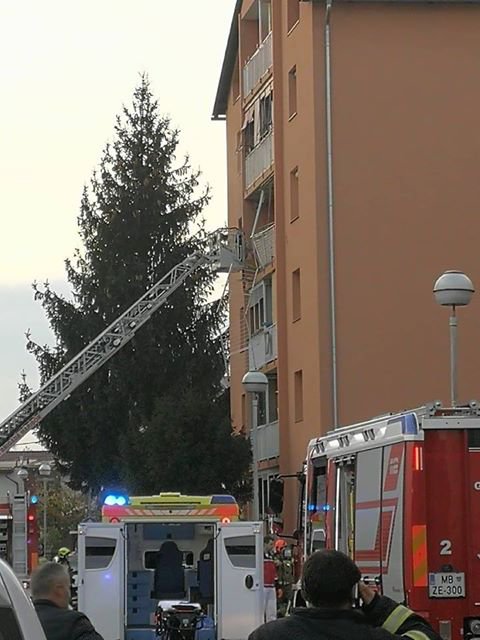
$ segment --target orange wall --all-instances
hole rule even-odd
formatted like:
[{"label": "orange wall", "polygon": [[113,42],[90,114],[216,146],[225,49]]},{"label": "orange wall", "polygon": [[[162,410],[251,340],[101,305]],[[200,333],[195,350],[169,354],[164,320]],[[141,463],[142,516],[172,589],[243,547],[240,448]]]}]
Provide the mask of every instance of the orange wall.
[{"label": "orange wall", "polygon": [[[480,7],[475,5],[338,5],[332,19],[334,112],[339,382],[340,419],[343,424],[382,412],[411,407],[436,398],[449,402],[448,311],[436,306],[431,292],[435,278],[448,268],[464,269],[480,288],[480,264],[478,244],[480,202],[478,114],[480,110],[480,86],[477,81],[480,70]],[[480,349],[480,294],[467,309],[459,311],[460,350],[459,357],[460,393],[463,401],[480,396],[478,377]]]},{"label": "orange wall", "polygon": [[[331,16],[333,109],[334,217],[339,422],[343,425],[389,411],[414,407],[434,399],[449,402],[448,310],[438,308],[432,297],[433,281],[447,268],[465,269],[480,289],[480,254],[477,237],[480,230],[480,140],[478,117],[480,110],[480,6],[472,4],[334,2]],[[309,439],[333,427],[332,415],[326,164],[324,41],[324,3],[300,3],[300,22],[287,34],[285,1],[273,1],[275,193],[279,409],[282,473],[299,471]],[[480,292],[468,309],[459,310],[459,389],[462,400],[480,397],[477,363],[480,355]],[[241,101],[229,102],[227,127],[230,223],[237,226],[243,204],[242,177],[238,172],[237,135],[242,123]],[[232,414],[235,425],[241,423],[241,379],[246,367],[245,355],[232,355]],[[302,275],[302,319],[292,322],[292,272],[299,267]],[[290,170],[299,166],[300,218],[290,222]],[[294,371],[303,370],[304,392],[303,421],[294,422]],[[232,278],[231,336],[238,334],[238,315],[243,299],[238,276]],[[297,116],[288,121],[288,71],[297,65]],[[286,482],[287,529],[293,526],[297,486],[294,480]],[[244,1],[243,16],[252,3]]]}]

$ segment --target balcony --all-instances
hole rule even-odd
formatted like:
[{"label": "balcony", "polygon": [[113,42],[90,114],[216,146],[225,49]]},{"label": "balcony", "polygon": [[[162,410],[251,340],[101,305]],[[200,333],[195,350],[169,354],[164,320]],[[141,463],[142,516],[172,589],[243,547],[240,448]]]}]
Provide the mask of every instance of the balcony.
[{"label": "balcony", "polygon": [[270,169],[273,163],[273,133],[270,131],[250,152],[245,158],[245,189],[248,189],[260,178]]},{"label": "balcony", "polygon": [[279,424],[278,421],[271,423],[260,426],[257,429],[257,443],[258,459],[259,461],[271,459],[279,456]]},{"label": "balcony", "polygon": [[271,32],[260,45],[253,55],[246,63],[243,69],[243,94],[246,98],[253,90],[272,65],[272,34]]},{"label": "balcony", "polygon": [[275,224],[271,224],[258,232],[252,237],[252,242],[259,267],[264,268],[273,262],[275,254]]},{"label": "balcony", "polygon": [[275,359],[277,356],[277,324],[273,324],[265,327],[263,330],[250,337],[249,344],[249,370],[255,370],[259,369]]}]

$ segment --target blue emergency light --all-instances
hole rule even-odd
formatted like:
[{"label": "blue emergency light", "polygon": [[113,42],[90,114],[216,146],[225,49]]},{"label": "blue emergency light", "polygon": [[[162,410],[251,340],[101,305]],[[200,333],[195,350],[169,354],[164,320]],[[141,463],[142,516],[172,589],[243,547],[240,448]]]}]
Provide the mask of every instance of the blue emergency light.
[{"label": "blue emergency light", "polygon": [[124,495],[113,494],[109,494],[105,496],[103,501],[104,505],[111,506],[125,506],[128,502],[128,498]]}]

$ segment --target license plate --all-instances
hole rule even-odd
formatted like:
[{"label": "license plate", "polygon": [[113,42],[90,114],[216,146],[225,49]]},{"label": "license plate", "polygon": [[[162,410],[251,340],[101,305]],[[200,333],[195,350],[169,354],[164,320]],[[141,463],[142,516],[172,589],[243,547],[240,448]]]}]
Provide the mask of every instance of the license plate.
[{"label": "license plate", "polygon": [[447,572],[445,573],[429,573],[429,597],[434,598],[460,598],[466,596],[465,583],[465,573],[459,573]]}]

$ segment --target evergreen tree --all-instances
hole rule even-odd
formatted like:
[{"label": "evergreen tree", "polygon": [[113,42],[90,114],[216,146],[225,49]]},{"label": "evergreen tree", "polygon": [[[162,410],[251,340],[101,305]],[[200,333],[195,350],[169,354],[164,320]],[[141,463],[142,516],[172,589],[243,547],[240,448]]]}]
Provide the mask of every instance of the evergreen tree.
[{"label": "evergreen tree", "polygon": [[[133,490],[155,492],[163,490],[203,491],[234,490],[244,486],[250,459],[249,443],[241,436],[232,437],[228,402],[221,385],[223,366],[218,335],[224,320],[222,307],[208,303],[215,276],[207,268],[192,275],[137,334],[133,340],[41,423],[39,435],[71,477],[73,487],[94,487],[127,481]],[[72,301],[55,292],[47,282],[43,287],[34,284],[35,296],[43,306],[57,341],[53,350],[29,340],[27,346],[37,359],[43,382],[67,362],[169,270],[205,243],[202,212],[209,199],[208,188],[198,195],[200,172],[192,170],[188,158],[177,167],[176,158],[178,135],[167,118],[160,115],[146,76],[142,76],[130,108],[124,108],[116,123],[114,141],[105,148],[98,171],[94,172],[89,188],[84,189],[78,221],[83,248],[76,251],[74,259],[66,261],[66,271],[73,295]]]}]

